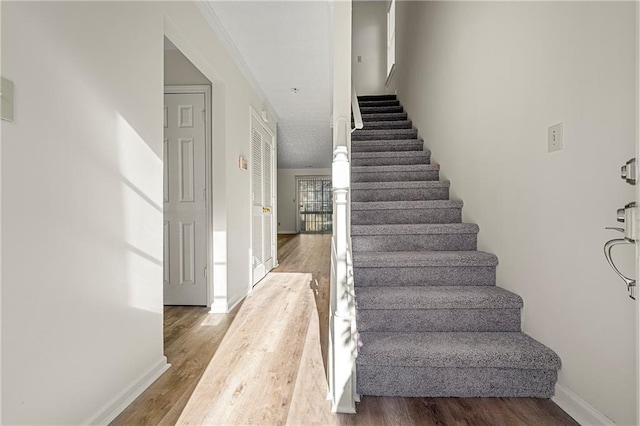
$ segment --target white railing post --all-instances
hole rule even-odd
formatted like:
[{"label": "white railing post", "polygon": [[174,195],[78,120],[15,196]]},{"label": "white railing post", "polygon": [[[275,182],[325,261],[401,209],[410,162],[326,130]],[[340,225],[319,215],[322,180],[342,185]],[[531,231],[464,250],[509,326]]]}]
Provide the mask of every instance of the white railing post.
[{"label": "white railing post", "polygon": [[337,1],[332,2],[333,12],[333,150],[332,175],[333,197],[333,231],[331,261],[329,332],[329,340],[327,370],[329,393],[329,398],[332,402],[332,411],[342,413],[355,413],[356,390],[355,373],[355,362],[357,351],[353,273],[351,257],[349,204],[350,194],[350,170],[349,157],[351,129],[351,103],[352,99],[351,82],[351,1]]},{"label": "white railing post", "polygon": [[[333,195],[334,211],[333,209],[332,274],[330,328],[331,340],[329,362],[331,373],[330,381],[332,404],[332,411],[343,413],[355,413],[355,359],[356,355],[355,322],[355,309],[352,274],[350,258],[350,247],[348,211],[350,180],[350,167],[348,157],[348,149],[346,144],[340,144],[335,148],[332,169]],[[350,130],[347,120],[342,116],[335,124],[335,135],[338,141],[346,143],[347,135]]]}]

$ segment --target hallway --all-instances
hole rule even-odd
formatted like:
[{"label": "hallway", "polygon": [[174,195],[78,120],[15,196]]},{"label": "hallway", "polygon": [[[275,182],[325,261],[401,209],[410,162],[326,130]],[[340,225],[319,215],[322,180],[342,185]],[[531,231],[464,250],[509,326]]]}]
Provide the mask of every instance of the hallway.
[{"label": "hallway", "polygon": [[415,425],[445,424],[502,425],[570,425],[577,424],[551,401],[540,399],[375,398],[363,396],[356,415],[336,415],[329,412],[330,404],[326,399],[325,360],[328,308],[330,235],[279,235],[279,266],[255,287],[253,293],[231,313],[226,315],[208,314],[206,308],[165,307],[165,350],[172,367],[122,414],[112,424],[257,424],[270,425],[281,424],[304,425],[308,424]]}]

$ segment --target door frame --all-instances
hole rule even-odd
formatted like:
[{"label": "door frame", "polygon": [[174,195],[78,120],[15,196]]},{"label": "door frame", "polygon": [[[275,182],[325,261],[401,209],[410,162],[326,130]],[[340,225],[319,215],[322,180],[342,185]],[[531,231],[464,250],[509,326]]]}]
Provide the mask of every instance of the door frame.
[{"label": "door frame", "polygon": [[210,307],[213,301],[214,294],[213,289],[213,234],[212,230],[213,218],[213,197],[211,193],[211,188],[213,188],[212,149],[212,117],[212,87],[209,85],[164,85],[164,94],[204,94],[205,100],[204,99],[205,110],[204,114],[205,128],[205,191],[206,196],[205,203],[205,213],[206,221],[205,225],[206,235],[206,251],[205,256],[206,262],[205,266],[206,270],[206,275],[205,279],[206,287],[206,306]]},{"label": "door frame", "polygon": [[296,233],[301,234],[300,222],[299,203],[300,202],[299,197],[299,180],[303,179],[312,178],[328,178],[329,180],[333,179],[331,175],[320,175],[315,174],[311,175],[294,175],[295,181],[295,197],[296,201],[295,206],[296,228]]},{"label": "door frame", "polygon": [[[272,197],[272,224],[271,228],[272,232],[272,246],[273,250],[272,254],[273,264],[273,268],[278,267],[277,254],[277,156],[276,135],[269,127],[264,124],[264,120],[252,105],[249,106],[249,141],[250,145],[248,162],[250,166],[253,160],[252,145],[252,133],[251,131],[253,118],[260,125],[271,138],[272,144],[272,155],[273,167],[271,167]],[[250,229],[249,272],[248,292],[251,293],[254,287],[253,280],[254,267],[253,266],[253,206],[253,180],[250,175],[250,191],[249,210],[251,215],[249,219]],[[266,271],[267,274],[271,271]]]}]

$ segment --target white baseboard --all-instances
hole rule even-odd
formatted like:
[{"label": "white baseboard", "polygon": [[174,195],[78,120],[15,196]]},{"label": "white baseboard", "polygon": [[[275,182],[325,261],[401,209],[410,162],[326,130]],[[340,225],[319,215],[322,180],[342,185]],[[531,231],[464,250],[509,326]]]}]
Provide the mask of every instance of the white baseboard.
[{"label": "white baseboard", "polygon": [[240,297],[234,302],[233,303],[230,307],[228,311],[229,312],[231,311],[246,298],[248,294],[245,294]]},{"label": "white baseboard", "polygon": [[555,395],[552,399],[558,406],[568,414],[582,426],[615,426],[614,422],[598,411],[591,405],[569,389],[559,384],[556,384],[555,391]]},{"label": "white baseboard", "polygon": [[228,313],[228,303],[225,301],[214,301],[211,306],[209,313],[218,314],[223,314]]},{"label": "white baseboard", "polygon": [[220,314],[225,314],[231,311],[240,303],[245,299],[248,293],[238,298],[237,300],[231,303],[227,301],[215,301],[211,306],[209,313]]},{"label": "white baseboard", "polygon": [[295,231],[281,230],[278,230],[277,234],[296,234],[299,232]]},{"label": "white baseboard", "polygon": [[131,383],[132,384],[118,394],[101,409],[88,420],[82,424],[99,425],[107,425],[121,413],[141,394],[172,365],[167,363],[167,358],[163,355],[161,360],[138,379]]}]

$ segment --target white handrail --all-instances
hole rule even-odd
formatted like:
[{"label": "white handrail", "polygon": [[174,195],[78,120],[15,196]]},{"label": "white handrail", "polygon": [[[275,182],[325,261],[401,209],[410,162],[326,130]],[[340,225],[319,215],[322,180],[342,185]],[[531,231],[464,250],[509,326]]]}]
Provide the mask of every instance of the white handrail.
[{"label": "white handrail", "polygon": [[355,127],[350,131],[353,132],[364,127],[362,117],[356,91],[352,81],[352,92],[351,101],[354,123]]}]

